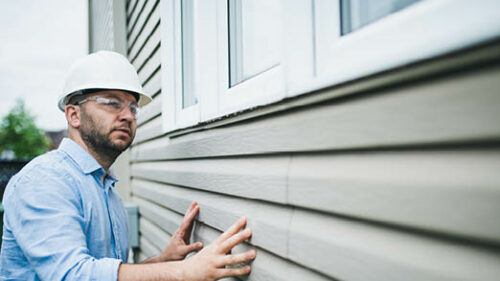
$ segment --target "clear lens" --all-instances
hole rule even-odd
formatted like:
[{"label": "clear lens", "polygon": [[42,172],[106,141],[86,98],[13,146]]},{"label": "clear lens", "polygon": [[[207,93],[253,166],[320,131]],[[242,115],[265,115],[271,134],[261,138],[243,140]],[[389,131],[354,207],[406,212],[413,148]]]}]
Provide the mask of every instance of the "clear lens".
[{"label": "clear lens", "polygon": [[77,105],[80,105],[90,100],[92,100],[96,101],[96,103],[107,106],[107,108],[111,110],[116,112],[120,112],[127,106],[128,106],[130,111],[134,116],[135,119],[136,117],[139,112],[139,107],[136,103],[132,102],[123,102],[112,99],[105,98],[98,96],[93,96],[95,97],[90,97],[82,100],[77,103]]}]

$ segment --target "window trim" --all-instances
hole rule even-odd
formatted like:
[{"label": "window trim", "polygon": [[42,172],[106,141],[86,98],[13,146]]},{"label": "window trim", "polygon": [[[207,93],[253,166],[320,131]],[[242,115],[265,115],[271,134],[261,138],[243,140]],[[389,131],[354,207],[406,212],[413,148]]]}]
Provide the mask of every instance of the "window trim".
[{"label": "window trim", "polygon": [[[162,45],[162,89],[166,90],[163,94],[162,114],[164,119],[163,126],[163,131],[171,131],[180,128],[196,125],[200,120],[200,101],[196,104],[183,108],[183,93],[184,83],[183,78],[184,74],[183,69],[182,30],[182,21],[181,0],[173,0],[169,1],[161,1],[161,14],[166,16],[160,21],[162,38],[166,39]],[[196,74],[194,69],[192,73],[193,77],[189,77],[193,82],[192,90],[197,94]],[[196,41],[196,27],[193,23],[193,41]],[[194,43],[193,52],[196,52],[196,43]],[[193,53],[193,62],[197,58]],[[192,68],[196,68],[195,62]]]},{"label": "window trim", "polygon": [[[423,0],[393,14],[388,15],[351,33],[341,37],[339,28],[335,38],[325,39],[323,34],[329,34],[328,27],[320,25],[328,22],[327,13],[323,12],[339,8],[339,1],[319,0],[312,0],[311,5],[315,7],[316,18],[310,17],[314,24],[317,40],[313,53],[307,54],[311,57],[316,57],[315,61],[311,60],[312,65],[318,62],[316,74],[310,73],[302,76],[294,75],[295,82],[291,85],[287,85],[288,91],[287,96],[295,96],[330,86],[336,85],[420,61],[429,59],[468,47],[498,37],[500,33],[500,10],[496,1],[492,0],[477,1],[473,6],[469,0]],[[289,58],[293,65],[297,65],[298,58]],[[338,17],[337,21],[340,26],[340,13],[337,13]],[[289,23],[286,28],[293,28],[293,23]],[[298,44],[298,40],[288,39]]]},{"label": "window trim", "polygon": [[[393,14],[389,15],[344,36],[340,37],[340,0],[307,0],[281,1],[287,5],[282,14],[282,47],[280,64],[229,88],[228,0],[193,0],[196,12],[194,24],[194,81],[199,104],[182,110],[182,93],[178,87],[182,84],[180,54],[180,20],[176,8],[180,0],[161,1],[162,48],[162,111],[165,132],[192,126],[243,110],[280,101],[286,98],[308,93],[424,60],[429,59],[496,38],[500,37],[500,11],[497,0],[484,0],[472,6],[468,0],[423,0]],[[330,17],[333,10],[337,17]],[[330,38],[324,34],[333,34]]]},{"label": "window trim", "polygon": [[[228,4],[227,0],[217,0],[218,44],[219,86],[218,90],[219,94],[219,115],[223,116],[237,111],[278,101],[285,97],[284,68],[283,70],[284,58],[282,54],[279,64],[239,83],[230,88],[229,73],[229,63]],[[281,46],[281,52],[283,55],[283,46]]]}]

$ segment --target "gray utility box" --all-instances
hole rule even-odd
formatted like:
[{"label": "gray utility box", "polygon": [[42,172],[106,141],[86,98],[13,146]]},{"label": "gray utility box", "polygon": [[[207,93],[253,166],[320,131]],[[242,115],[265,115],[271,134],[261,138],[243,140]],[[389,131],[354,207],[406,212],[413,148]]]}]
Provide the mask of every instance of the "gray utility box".
[{"label": "gray utility box", "polygon": [[138,214],[138,208],[135,204],[126,203],[125,206],[127,213],[128,236],[128,238],[130,247],[133,248],[139,247],[139,235]]}]

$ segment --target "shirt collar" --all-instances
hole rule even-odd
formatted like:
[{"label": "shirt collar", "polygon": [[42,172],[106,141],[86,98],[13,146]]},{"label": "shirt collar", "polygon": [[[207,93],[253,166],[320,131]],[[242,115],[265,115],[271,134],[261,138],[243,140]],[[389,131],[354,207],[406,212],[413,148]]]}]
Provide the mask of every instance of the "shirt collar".
[{"label": "shirt collar", "polygon": [[102,173],[104,170],[94,158],[84,149],[75,142],[68,138],[64,138],[61,143],[58,149],[63,151],[68,154],[71,159],[73,159],[80,168],[85,174],[89,174],[97,170],[102,169]]}]

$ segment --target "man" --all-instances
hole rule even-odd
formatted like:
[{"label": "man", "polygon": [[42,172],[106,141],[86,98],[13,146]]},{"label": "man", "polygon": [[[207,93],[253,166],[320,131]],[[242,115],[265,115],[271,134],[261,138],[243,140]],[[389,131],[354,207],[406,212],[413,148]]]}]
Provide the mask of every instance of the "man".
[{"label": "man", "polygon": [[[233,265],[254,259],[256,254],[254,250],[241,254],[227,255],[233,247],[252,236],[250,229],[242,230],[246,222],[243,217],[211,244],[202,249],[201,243],[189,243],[193,220],[200,209],[195,202],[190,206],[181,225],[163,252],[141,264],[126,264],[128,249],[126,215],[123,205],[114,188],[115,179],[108,170],[120,153],[129,147],[135,136],[137,115],[140,106],[148,103],[152,99],[142,90],[135,68],[122,56],[114,52],[102,51],[90,55],[77,62],[71,69],[66,81],[64,92],[59,101],[59,109],[64,110],[68,125],[68,138],[63,140],[58,150],[50,152],[36,158],[9,181],[4,197],[4,231],[0,262],[0,280],[215,280],[220,278],[248,274],[250,266],[226,268],[227,265]],[[183,259],[189,252],[201,249],[198,253],[187,259]]]}]

